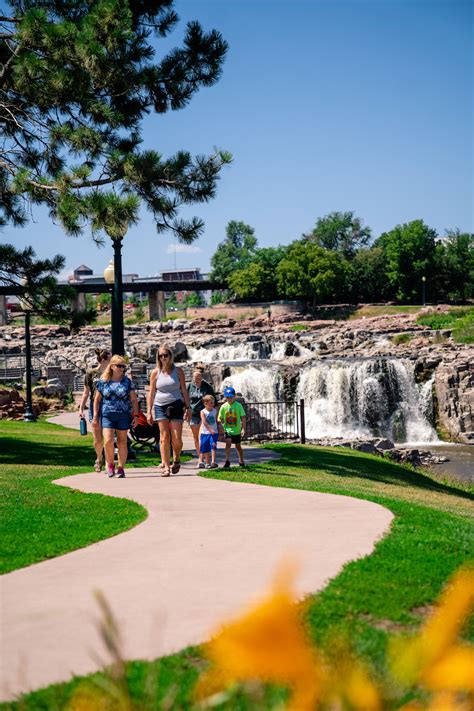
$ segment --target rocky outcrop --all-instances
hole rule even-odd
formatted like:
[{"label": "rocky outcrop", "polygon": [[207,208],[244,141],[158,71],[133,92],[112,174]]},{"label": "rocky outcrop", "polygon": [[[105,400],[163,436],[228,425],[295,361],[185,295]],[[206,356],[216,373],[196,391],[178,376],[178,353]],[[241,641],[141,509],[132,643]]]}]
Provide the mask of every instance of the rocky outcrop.
[{"label": "rocky outcrop", "polygon": [[453,439],[469,443],[474,443],[474,353],[471,353],[470,357],[465,359],[451,359],[440,364],[435,373],[435,386],[438,405],[438,416],[441,427],[446,430]]},{"label": "rocky outcrop", "polygon": [[[173,348],[178,361],[183,363],[188,371],[204,357],[203,352],[213,350],[212,363],[206,363],[206,374],[218,389],[223,379],[230,375],[223,360],[269,359],[284,371],[288,367],[283,386],[293,393],[292,377],[316,359],[323,361],[372,358],[409,359],[415,362],[415,375],[418,383],[426,383],[436,373],[435,388],[440,424],[452,438],[467,442],[474,442],[474,394],[473,379],[474,347],[455,343],[449,331],[431,331],[428,327],[417,324],[415,316],[406,313],[344,321],[315,319],[308,315],[302,316],[287,315],[270,319],[265,316],[241,319],[181,319],[132,325],[125,328],[126,349],[137,373],[140,365],[144,366],[143,374],[146,378],[146,365],[155,364],[158,347],[166,342]],[[60,377],[59,368],[68,372],[75,388],[80,380],[74,381],[74,377],[96,364],[95,348],[110,346],[110,327],[86,327],[72,337],[63,326],[34,326],[31,330],[33,354],[43,363],[42,375]],[[0,352],[14,356],[24,354],[24,329],[12,326],[2,326],[0,330]],[[233,350],[243,355],[220,357],[218,353],[229,352]],[[57,367],[58,372],[46,369]]]},{"label": "rocky outcrop", "polygon": [[[26,404],[25,400],[16,389],[0,389],[0,419],[7,419],[14,420],[23,418],[25,412]],[[63,408],[62,402],[58,400],[51,400],[40,398],[34,398],[32,407],[35,415],[38,416],[41,412],[55,411]]]}]

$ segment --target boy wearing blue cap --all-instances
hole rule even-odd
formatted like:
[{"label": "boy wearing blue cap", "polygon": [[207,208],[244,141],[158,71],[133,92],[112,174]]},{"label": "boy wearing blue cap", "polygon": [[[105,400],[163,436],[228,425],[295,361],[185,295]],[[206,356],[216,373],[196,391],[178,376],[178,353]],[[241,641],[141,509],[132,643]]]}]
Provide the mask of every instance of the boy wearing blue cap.
[{"label": "boy wearing blue cap", "polygon": [[228,386],[224,388],[224,396],[226,401],[221,407],[219,411],[218,420],[221,424],[223,428],[225,440],[225,459],[224,468],[230,468],[230,455],[231,445],[234,444],[238,454],[240,466],[245,466],[241,441],[245,431],[246,421],[246,414],[242,404],[236,401],[235,396],[235,389]]}]

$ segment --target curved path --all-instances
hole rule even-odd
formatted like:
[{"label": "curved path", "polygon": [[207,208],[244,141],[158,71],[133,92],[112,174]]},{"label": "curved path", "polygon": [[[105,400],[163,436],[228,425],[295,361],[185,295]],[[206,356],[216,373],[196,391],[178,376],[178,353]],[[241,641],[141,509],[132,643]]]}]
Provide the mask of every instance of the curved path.
[{"label": "curved path", "polygon": [[[132,530],[68,554],[8,574],[2,577],[2,631],[3,667],[0,697],[6,701],[14,695],[96,670],[107,659],[97,627],[99,612],[93,591],[102,590],[119,621],[125,658],[153,659],[205,640],[217,622],[229,617],[266,589],[278,562],[287,554],[296,556],[302,566],[296,589],[300,597],[322,588],[346,562],[371,553],[375,541],[388,530],[393,514],[379,505],[349,497],[207,479],[195,475],[194,462],[183,466],[180,474],[168,479],[160,477],[157,469],[133,469],[123,481],[92,473],[67,477],[55,483],[86,492],[95,492],[133,499],[148,509],[148,518]],[[248,450],[248,458],[265,456],[264,450]]]}]

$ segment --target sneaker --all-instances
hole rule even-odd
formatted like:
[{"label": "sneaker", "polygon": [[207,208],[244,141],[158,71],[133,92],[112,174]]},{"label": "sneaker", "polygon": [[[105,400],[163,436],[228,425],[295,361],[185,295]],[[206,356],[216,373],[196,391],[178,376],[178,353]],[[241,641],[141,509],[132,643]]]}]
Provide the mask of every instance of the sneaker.
[{"label": "sneaker", "polygon": [[230,468],[230,461],[225,461],[225,464],[224,462],[223,468],[228,469],[226,468]]},{"label": "sneaker", "polygon": [[108,464],[110,465],[107,465],[107,476],[110,478],[114,476],[115,474],[115,468],[113,464],[112,465]]},{"label": "sneaker", "polygon": [[125,478],[125,472],[123,467],[119,467],[117,473],[117,478]]},{"label": "sneaker", "polygon": [[215,469],[219,467],[218,466],[216,462],[214,462],[210,464],[207,468],[211,469]]},{"label": "sneaker", "polygon": [[196,468],[199,469],[203,469],[205,468],[205,464],[204,462],[200,462],[198,463]]},{"label": "sneaker", "polygon": [[245,462],[239,462],[239,466],[241,467],[245,467],[245,465],[246,467]]}]

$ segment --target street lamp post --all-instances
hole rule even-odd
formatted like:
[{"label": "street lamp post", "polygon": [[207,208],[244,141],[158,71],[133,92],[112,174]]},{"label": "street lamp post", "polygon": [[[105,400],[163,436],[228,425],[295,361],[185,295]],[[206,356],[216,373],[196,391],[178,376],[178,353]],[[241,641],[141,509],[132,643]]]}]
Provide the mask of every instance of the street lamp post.
[{"label": "street lamp post", "polygon": [[26,366],[25,370],[26,380],[26,405],[23,420],[29,422],[36,422],[36,417],[33,411],[32,400],[32,381],[31,374],[32,370],[31,347],[30,333],[31,309],[26,294],[21,303],[24,312],[25,322],[25,354]]},{"label": "street lamp post", "polygon": [[109,263],[104,272],[104,278],[107,284],[113,285],[111,310],[112,322],[111,328],[112,346],[112,354],[125,355],[124,340],[123,307],[122,272],[122,241],[127,231],[128,225],[123,226],[107,233],[111,236],[114,250],[114,258]]},{"label": "street lamp post", "polygon": [[423,275],[422,278],[422,305],[425,306],[426,299],[425,298],[425,290],[426,280],[426,276]]}]

